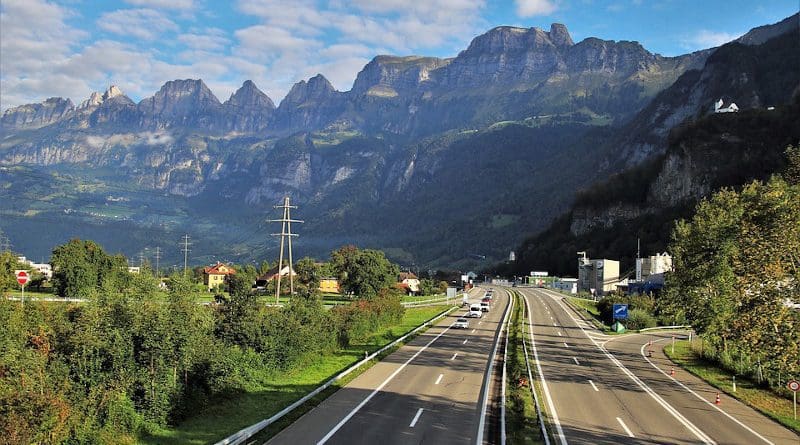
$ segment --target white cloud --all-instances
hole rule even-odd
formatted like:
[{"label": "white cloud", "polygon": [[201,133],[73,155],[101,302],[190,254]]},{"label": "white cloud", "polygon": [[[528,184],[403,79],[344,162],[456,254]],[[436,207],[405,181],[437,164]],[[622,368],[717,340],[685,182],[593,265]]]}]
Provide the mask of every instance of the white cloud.
[{"label": "white cloud", "polygon": [[166,32],[179,30],[177,24],[168,18],[161,12],[151,9],[125,9],[104,13],[97,21],[97,27],[116,34],[130,36],[145,40],[151,41],[156,39]]},{"label": "white cloud", "polygon": [[705,30],[701,30],[692,35],[682,40],[682,46],[688,49],[703,49],[720,46],[737,38],[743,34],[739,33],[740,34]]},{"label": "white cloud", "polygon": [[125,0],[125,2],[132,5],[152,8],[163,9],[186,10],[193,9],[195,5],[193,0]]},{"label": "white cloud", "polygon": [[521,17],[529,17],[543,15],[548,15],[554,12],[558,8],[553,0],[515,0],[517,7],[517,14]]}]

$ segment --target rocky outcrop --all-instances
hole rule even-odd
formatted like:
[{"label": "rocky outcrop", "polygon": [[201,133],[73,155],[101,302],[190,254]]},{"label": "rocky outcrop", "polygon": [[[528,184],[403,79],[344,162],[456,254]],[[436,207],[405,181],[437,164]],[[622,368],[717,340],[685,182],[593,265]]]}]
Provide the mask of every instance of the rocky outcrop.
[{"label": "rocky outcrop", "polygon": [[35,104],[28,104],[12,108],[5,111],[0,119],[1,127],[25,129],[36,128],[56,123],[68,117],[73,113],[75,108],[71,100],[58,97],[54,97],[48,99],[41,103]]},{"label": "rocky outcrop", "polygon": [[367,94],[375,96],[385,96],[392,97],[403,94],[412,94],[418,91],[423,82],[428,82],[433,71],[447,65],[453,59],[445,59],[415,56],[401,57],[382,55],[376,57],[365,66],[358,74],[350,93],[357,95]]},{"label": "rocky outcrop", "polygon": [[141,119],[140,124],[142,128],[155,129],[181,127],[199,129],[219,128],[222,111],[222,105],[201,79],[170,80],[153,96],[142,100],[137,107]]},{"label": "rocky outcrop", "polygon": [[254,82],[247,80],[243,84],[223,105],[226,115],[225,123],[227,131],[231,131],[239,133],[258,133],[266,131],[271,123],[276,108],[273,102],[267,95],[257,88]]},{"label": "rocky outcrop", "polygon": [[309,130],[323,128],[338,118],[345,108],[347,99],[346,95],[335,90],[332,84],[320,73],[306,81],[301,81],[295,84],[280,104],[275,113],[274,127],[277,132],[290,132],[302,129]]}]

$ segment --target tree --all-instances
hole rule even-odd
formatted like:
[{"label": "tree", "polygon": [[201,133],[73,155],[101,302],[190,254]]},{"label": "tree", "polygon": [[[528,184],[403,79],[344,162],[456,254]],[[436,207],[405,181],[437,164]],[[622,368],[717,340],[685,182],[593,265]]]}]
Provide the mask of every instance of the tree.
[{"label": "tree", "polygon": [[300,284],[308,289],[309,293],[317,293],[318,291],[320,282],[319,269],[314,260],[308,257],[305,257],[298,261],[295,265],[294,269],[297,274],[297,279]]},{"label": "tree", "polygon": [[96,295],[99,288],[104,285],[117,289],[122,289],[127,286],[130,276],[127,270],[127,262],[122,255],[112,256],[106,254],[100,246],[92,241],[83,241],[79,239],[72,239],[67,243],[54,249],[51,258],[51,264],[53,268],[53,281],[56,292],[60,297],[85,298]]},{"label": "tree", "polygon": [[375,297],[381,289],[389,288],[393,286],[400,269],[386,259],[383,252],[375,250],[360,250],[353,246],[346,246],[332,253],[331,262],[337,274],[344,289],[362,298],[371,299]]},{"label": "tree", "polygon": [[13,252],[9,251],[2,251],[0,254],[0,292],[19,289],[19,285],[16,280],[14,273],[15,270],[27,270],[31,268],[19,262]]}]

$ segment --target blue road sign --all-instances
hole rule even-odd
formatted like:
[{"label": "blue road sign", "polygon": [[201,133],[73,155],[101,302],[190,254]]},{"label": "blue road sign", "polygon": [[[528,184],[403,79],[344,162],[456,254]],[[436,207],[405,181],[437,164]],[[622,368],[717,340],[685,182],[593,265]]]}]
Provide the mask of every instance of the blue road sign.
[{"label": "blue road sign", "polygon": [[616,319],[623,320],[628,318],[628,304],[613,304],[613,318]]}]

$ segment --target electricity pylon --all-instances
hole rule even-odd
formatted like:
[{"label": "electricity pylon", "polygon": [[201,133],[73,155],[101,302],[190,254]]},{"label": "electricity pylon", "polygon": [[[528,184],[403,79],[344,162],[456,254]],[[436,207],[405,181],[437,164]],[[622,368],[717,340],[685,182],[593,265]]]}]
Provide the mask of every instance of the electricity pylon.
[{"label": "electricity pylon", "polygon": [[299,235],[291,233],[291,223],[302,223],[305,221],[297,220],[292,220],[290,214],[290,209],[297,209],[297,206],[290,205],[290,197],[284,197],[283,204],[274,206],[275,209],[283,209],[283,215],[281,219],[273,220],[269,220],[269,222],[282,222],[281,233],[277,234],[273,232],[272,236],[281,236],[280,247],[279,262],[277,274],[276,295],[276,304],[279,303],[281,276],[281,272],[283,268],[284,248],[285,240],[288,240],[289,282],[290,280],[290,296],[294,294],[293,277],[292,237],[296,237]]}]

